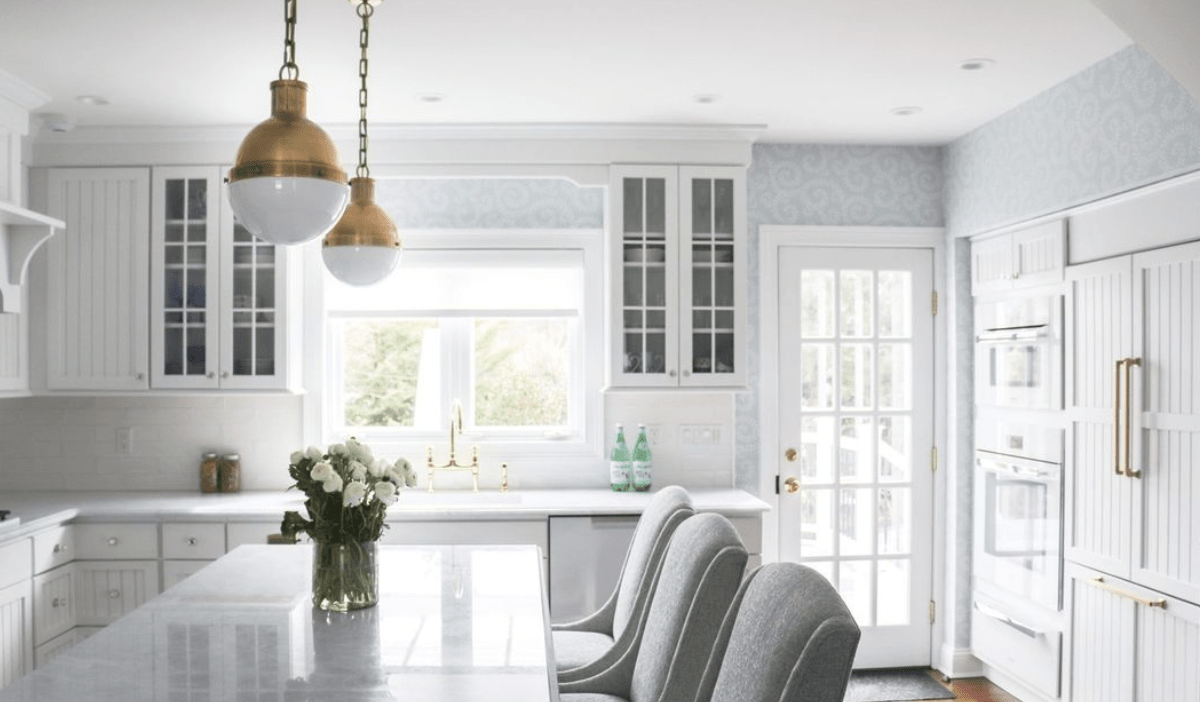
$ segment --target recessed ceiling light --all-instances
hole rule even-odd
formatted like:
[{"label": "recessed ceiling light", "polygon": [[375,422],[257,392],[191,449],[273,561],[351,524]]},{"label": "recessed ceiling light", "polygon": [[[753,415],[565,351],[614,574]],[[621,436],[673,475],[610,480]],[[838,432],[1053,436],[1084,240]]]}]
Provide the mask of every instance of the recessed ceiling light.
[{"label": "recessed ceiling light", "polygon": [[989,58],[973,58],[963,61],[959,66],[960,69],[966,71],[978,71],[986,69],[995,63],[995,61]]},{"label": "recessed ceiling light", "polygon": [[445,99],[443,95],[435,93],[423,93],[417,95],[418,102],[429,104],[434,104],[442,102]]},{"label": "recessed ceiling light", "polygon": [[104,106],[109,104],[108,99],[98,95],[80,95],[76,97],[77,101],[83,104],[93,106]]},{"label": "recessed ceiling light", "polygon": [[890,110],[890,114],[897,116],[910,116],[918,114],[922,112],[923,108],[916,106],[902,106],[893,108]]},{"label": "recessed ceiling light", "polygon": [[693,101],[698,104],[712,104],[717,102],[720,100],[720,96],[715,94],[698,94],[693,97]]}]

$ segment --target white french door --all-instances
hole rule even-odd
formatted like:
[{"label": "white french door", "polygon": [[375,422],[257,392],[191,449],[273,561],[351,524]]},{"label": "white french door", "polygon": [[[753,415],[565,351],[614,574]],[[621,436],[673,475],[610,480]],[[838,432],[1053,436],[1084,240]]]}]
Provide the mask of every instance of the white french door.
[{"label": "white french door", "polygon": [[933,326],[930,294],[933,289],[933,251],[925,248],[825,248],[781,246],[778,261],[778,320],[779,398],[777,468],[780,484],[778,545],[781,560],[799,561],[823,573],[837,588],[864,632],[854,666],[860,669],[930,664],[933,483],[929,458],[933,445]]}]

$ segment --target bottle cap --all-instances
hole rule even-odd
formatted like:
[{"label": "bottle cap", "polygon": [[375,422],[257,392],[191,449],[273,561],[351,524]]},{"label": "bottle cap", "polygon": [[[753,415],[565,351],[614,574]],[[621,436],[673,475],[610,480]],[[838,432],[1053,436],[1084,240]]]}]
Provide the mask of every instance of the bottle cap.
[{"label": "bottle cap", "polygon": [[207,452],[202,454],[202,459],[211,459],[215,458],[219,455],[214,452]]},{"label": "bottle cap", "polygon": [[636,424],[637,425],[639,429],[643,429],[647,426],[643,423]]},{"label": "bottle cap", "polygon": [[230,454],[226,454],[222,457],[228,460],[240,460],[240,455],[236,453],[232,453]]}]

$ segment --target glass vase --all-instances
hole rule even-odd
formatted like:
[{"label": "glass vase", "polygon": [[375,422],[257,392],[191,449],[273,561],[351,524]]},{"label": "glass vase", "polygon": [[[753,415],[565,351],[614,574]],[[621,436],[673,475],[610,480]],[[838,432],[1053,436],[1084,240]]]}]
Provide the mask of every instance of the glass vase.
[{"label": "glass vase", "polygon": [[313,545],[312,597],[313,605],[323,610],[343,612],[375,606],[378,600],[377,563],[376,557],[377,543],[373,541],[361,543],[343,544],[331,544],[315,541]]}]

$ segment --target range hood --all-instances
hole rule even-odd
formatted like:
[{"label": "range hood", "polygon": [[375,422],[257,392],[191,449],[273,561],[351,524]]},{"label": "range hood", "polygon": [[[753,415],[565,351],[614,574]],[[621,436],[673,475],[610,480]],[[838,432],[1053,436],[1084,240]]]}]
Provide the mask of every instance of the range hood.
[{"label": "range hood", "polygon": [[29,262],[34,252],[58,230],[66,229],[63,221],[4,202],[0,200],[0,313],[20,313],[22,308],[23,290]]}]

